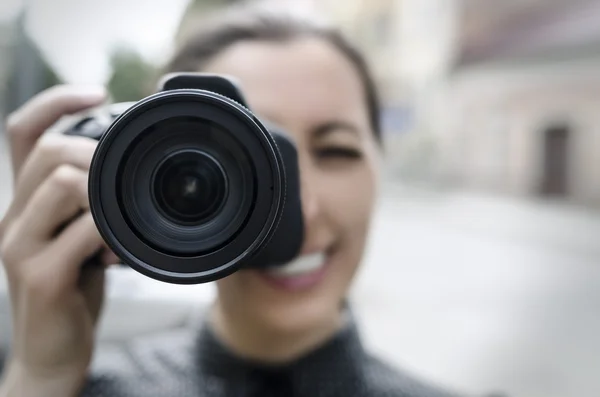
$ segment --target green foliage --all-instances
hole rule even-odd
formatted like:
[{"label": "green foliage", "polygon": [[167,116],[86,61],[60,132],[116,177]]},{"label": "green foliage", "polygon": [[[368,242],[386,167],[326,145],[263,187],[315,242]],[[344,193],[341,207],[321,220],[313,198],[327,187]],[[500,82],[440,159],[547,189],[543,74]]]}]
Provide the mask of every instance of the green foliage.
[{"label": "green foliage", "polygon": [[108,83],[108,89],[114,101],[118,102],[139,100],[153,92],[157,76],[157,68],[143,59],[139,53],[132,49],[124,47],[118,47],[112,52],[110,62],[112,70],[112,74]]},{"label": "green foliage", "polygon": [[63,83],[62,79],[58,76],[50,65],[42,58],[42,74],[43,72],[42,78],[44,87],[42,88],[45,89]]}]

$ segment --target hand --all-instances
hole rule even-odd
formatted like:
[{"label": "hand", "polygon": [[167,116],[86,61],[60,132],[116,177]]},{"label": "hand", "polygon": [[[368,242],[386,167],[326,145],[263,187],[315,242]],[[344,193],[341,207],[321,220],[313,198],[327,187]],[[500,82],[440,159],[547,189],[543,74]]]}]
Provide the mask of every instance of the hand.
[{"label": "hand", "polygon": [[[36,390],[45,396],[55,392],[62,395],[74,394],[85,378],[93,350],[94,330],[102,307],[105,265],[116,262],[117,258],[107,250],[90,215],[87,194],[87,174],[97,142],[87,138],[43,133],[62,116],[100,104],[104,99],[104,92],[68,86],[58,86],[42,92],[9,117],[6,130],[9,141],[14,181],[14,197],[5,216],[0,222],[0,254],[8,280],[12,311],[13,341],[4,382],[0,386],[0,394],[23,395],[26,390]],[[95,256],[102,251],[100,266],[81,266],[90,258]]]}]

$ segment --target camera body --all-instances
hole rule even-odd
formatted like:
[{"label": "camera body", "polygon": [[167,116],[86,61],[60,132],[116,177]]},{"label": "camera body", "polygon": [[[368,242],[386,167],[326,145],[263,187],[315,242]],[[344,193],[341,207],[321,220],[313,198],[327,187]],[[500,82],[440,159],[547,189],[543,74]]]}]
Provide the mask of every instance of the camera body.
[{"label": "camera body", "polygon": [[159,92],[134,103],[123,103],[110,105],[79,121],[64,133],[68,135],[85,136],[99,141],[90,167],[88,191],[91,211],[99,231],[109,247],[128,265],[142,274],[161,281],[180,284],[194,284],[217,280],[239,269],[282,265],[298,255],[304,237],[300,193],[300,182],[296,147],[283,130],[258,119],[248,108],[242,93],[233,79],[223,76],[198,73],[177,73],[167,75],[161,80]]}]

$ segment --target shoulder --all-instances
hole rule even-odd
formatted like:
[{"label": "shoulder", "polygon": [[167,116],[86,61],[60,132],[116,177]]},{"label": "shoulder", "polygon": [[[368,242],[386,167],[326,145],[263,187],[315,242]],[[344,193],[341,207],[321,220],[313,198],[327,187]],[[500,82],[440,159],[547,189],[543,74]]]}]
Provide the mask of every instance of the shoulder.
[{"label": "shoulder", "polygon": [[364,380],[369,397],[465,397],[457,394],[454,394],[449,391],[430,383],[426,382],[407,372],[399,370],[383,360],[372,355],[368,354],[365,359]]},{"label": "shoulder", "polygon": [[198,395],[195,370],[194,339],[193,331],[183,329],[137,338],[126,343],[98,346],[90,370],[88,381],[81,396],[89,397],[102,396],[145,397],[170,395],[174,397],[179,396]]}]

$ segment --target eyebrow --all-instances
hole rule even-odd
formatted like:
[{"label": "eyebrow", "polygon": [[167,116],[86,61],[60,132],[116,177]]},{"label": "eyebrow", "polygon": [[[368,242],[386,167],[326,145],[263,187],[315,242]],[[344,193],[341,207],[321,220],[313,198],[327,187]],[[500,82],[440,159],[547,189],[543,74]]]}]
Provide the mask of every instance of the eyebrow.
[{"label": "eyebrow", "polygon": [[351,123],[339,120],[324,123],[320,125],[313,129],[313,133],[315,137],[322,137],[326,135],[335,131],[344,131],[359,136],[359,131],[357,127]]}]

